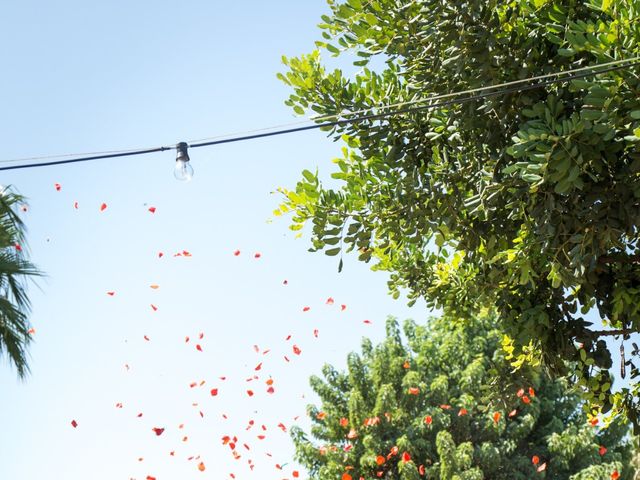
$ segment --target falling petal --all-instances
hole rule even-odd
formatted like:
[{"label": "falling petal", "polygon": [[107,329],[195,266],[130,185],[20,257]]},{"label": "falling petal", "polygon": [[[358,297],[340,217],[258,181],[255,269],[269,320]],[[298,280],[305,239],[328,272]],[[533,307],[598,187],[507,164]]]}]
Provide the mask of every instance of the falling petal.
[{"label": "falling petal", "polygon": [[55,182],[54,187],[56,191],[61,191],[61,184],[57,183],[56,184]]},{"label": "falling petal", "polygon": [[156,212],[156,207],[152,207],[154,206],[150,207],[149,206],[148,211],[153,214],[154,213]]},{"label": "falling petal", "polygon": [[102,203],[100,207],[100,211],[102,212],[107,209],[107,205],[106,203]]}]

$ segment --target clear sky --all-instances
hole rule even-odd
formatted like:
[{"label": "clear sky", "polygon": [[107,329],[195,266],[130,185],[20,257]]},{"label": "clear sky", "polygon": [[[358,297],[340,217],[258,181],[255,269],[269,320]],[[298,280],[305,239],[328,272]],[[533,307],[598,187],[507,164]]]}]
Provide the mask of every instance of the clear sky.
[{"label": "clear sky", "polygon": [[[31,375],[21,383],[4,359],[0,365],[0,479],[129,480],[155,476],[158,480],[217,478],[292,478],[292,447],[288,436],[276,425],[304,424],[304,410],[311,397],[307,378],[327,362],[344,367],[346,353],[358,347],[361,337],[382,338],[386,314],[423,319],[428,314],[421,306],[411,309],[387,296],[385,277],[348,257],[341,275],[333,258],[307,252],[307,241],[294,239],[284,219],[268,222],[279,198],[271,193],[279,186],[293,186],[303,167],[327,173],[338,148],[319,131],[190,151],[196,177],[186,185],[173,179],[175,152],[1,174],[0,183],[13,186],[30,199],[26,214],[31,257],[47,275],[30,290],[35,341],[31,350]],[[139,2],[117,0],[106,2],[25,0],[1,3],[3,25],[0,36],[4,75],[0,76],[2,159],[41,155],[163,145],[296,120],[285,105],[288,90],[276,78],[281,56],[310,52],[318,35],[316,25],[327,8],[322,0]],[[238,435],[238,461],[221,442],[223,435]],[[274,378],[275,394],[266,393],[268,377]],[[153,427],[166,428],[161,436],[154,435]],[[204,461],[206,472],[197,471],[197,462]],[[186,249],[192,257],[173,257]]]}]

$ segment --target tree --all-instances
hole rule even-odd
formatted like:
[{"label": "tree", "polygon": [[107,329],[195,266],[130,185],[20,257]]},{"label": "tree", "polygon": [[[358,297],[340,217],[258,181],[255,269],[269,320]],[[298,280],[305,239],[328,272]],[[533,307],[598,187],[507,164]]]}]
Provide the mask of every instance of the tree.
[{"label": "tree", "polygon": [[30,304],[25,289],[25,279],[39,275],[38,269],[25,258],[25,227],[16,210],[23,202],[24,198],[7,188],[2,188],[0,195],[0,355],[6,355],[9,361],[16,369],[20,378],[24,377],[28,372],[27,350],[31,339],[28,315]]},{"label": "tree", "polygon": [[[404,325],[405,342],[394,318],[387,320],[387,338],[375,348],[367,338],[362,341],[362,354],[349,354],[347,371],[341,372],[328,365],[323,368],[323,378],[312,376],[311,383],[321,402],[320,406],[309,405],[308,412],[314,424],[309,437],[301,428],[292,429],[297,459],[309,470],[311,479],[334,480],[347,472],[352,478],[414,480],[421,478],[448,480],[503,479],[513,480],[536,478],[609,480],[617,470],[623,479],[631,479],[631,446],[625,438],[628,429],[619,420],[603,430],[589,422],[579,406],[579,398],[567,386],[565,380],[552,381],[545,375],[525,375],[523,371],[513,372],[500,347],[502,335],[494,326],[495,319],[485,316],[468,326],[445,317],[431,320],[425,327],[408,320]],[[497,400],[492,391],[504,393]]]},{"label": "tree", "polygon": [[[638,66],[633,64],[622,69],[521,91],[500,92],[472,101],[343,123],[330,128],[330,136],[344,142],[343,157],[335,159],[334,183],[326,187],[313,172],[306,171],[294,190],[281,189],[285,199],[276,213],[293,212],[293,231],[312,222],[312,248],[340,258],[339,269],[343,266],[342,253],[357,250],[361,261],[373,261],[373,269],[390,272],[389,287],[395,298],[406,291],[411,303],[421,298],[455,318],[474,318],[483,307],[498,311],[500,326],[510,339],[505,345],[515,365],[542,364],[557,375],[570,374],[583,389],[591,414],[623,412],[640,428],[640,374],[628,341],[630,334],[640,332],[640,150],[640,78]],[[289,70],[279,77],[295,90],[287,102],[298,114],[310,109],[327,119],[351,119],[355,112],[382,114],[427,105],[429,97],[499,84],[640,55],[640,0],[527,0],[500,2],[493,0],[346,0],[328,0],[332,13],[322,17],[322,40],[317,45],[335,56],[355,52],[358,71],[351,79],[340,70],[326,71],[318,51],[284,61]],[[619,339],[628,356],[622,355],[622,378],[630,371],[631,386],[613,391],[612,354],[606,340]],[[604,327],[591,325],[584,316],[593,311],[600,315]],[[366,67],[375,56],[377,71]]]}]

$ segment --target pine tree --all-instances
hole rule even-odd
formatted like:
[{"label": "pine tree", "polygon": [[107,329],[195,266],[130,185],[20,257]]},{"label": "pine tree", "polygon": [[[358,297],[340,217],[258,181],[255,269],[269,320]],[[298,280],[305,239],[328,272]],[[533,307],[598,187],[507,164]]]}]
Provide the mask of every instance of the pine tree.
[{"label": "pine tree", "polygon": [[485,316],[470,324],[446,318],[433,319],[426,327],[407,320],[402,333],[396,319],[388,319],[386,340],[374,347],[369,339],[363,339],[361,354],[350,353],[346,371],[340,372],[328,364],[323,368],[323,378],[312,376],[311,383],[321,402],[320,406],[309,405],[308,412],[313,422],[310,434],[297,427],[292,430],[297,459],[309,470],[311,478],[321,480],[377,479],[508,480],[539,478],[583,480],[610,480],[618,472],[621,479],[632,479],[627,427],[617,420],[606,428],[587,419],[578,397],[563,380],[552,381],[545,375],[525,367],[515,372],[505,359],[501,346],[502,336],[495,328],[495,319]]}]

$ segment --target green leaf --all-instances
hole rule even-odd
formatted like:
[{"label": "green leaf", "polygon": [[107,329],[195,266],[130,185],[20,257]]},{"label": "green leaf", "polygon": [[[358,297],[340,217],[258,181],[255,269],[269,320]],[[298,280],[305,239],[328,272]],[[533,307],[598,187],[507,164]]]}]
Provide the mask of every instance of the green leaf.
[{"label": "green leaf", "polygon": [[302,172],[303,177],[310,183],[315,183],[316,181],[317,180],[315,175],[311,172],[305,169]]},{"label": "green leaf", "polygon": [[325,254],[329,256],[335,256],[339,254],[341,250],[340,246],[335,248],[329,249],[325,251]]}]

